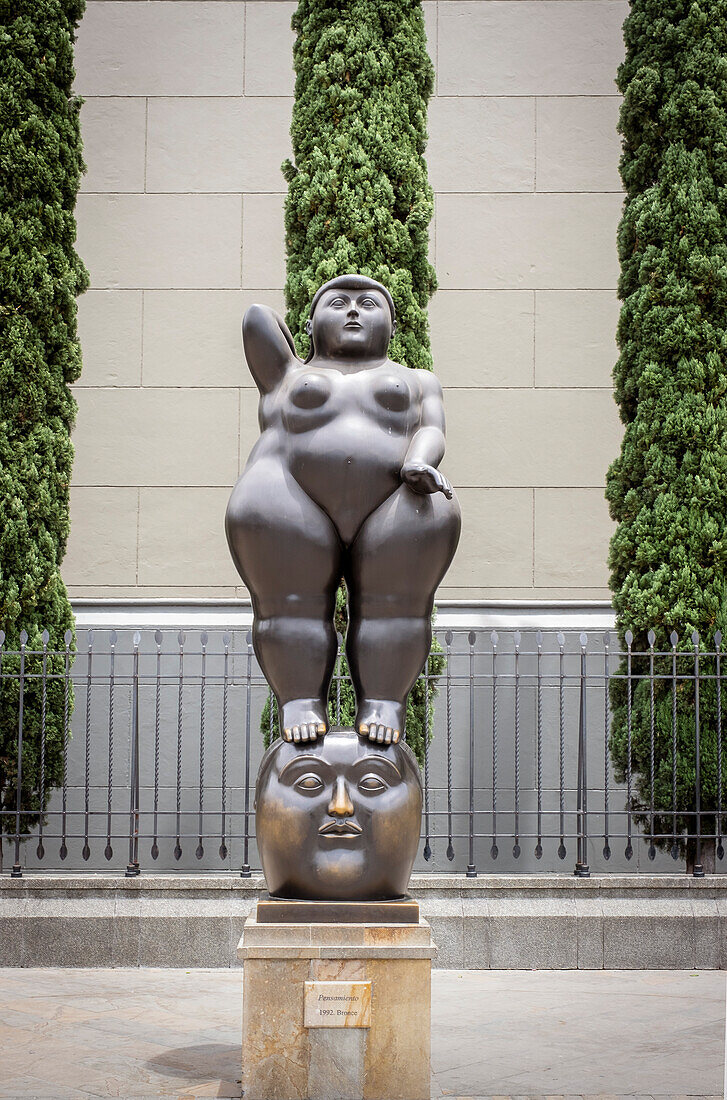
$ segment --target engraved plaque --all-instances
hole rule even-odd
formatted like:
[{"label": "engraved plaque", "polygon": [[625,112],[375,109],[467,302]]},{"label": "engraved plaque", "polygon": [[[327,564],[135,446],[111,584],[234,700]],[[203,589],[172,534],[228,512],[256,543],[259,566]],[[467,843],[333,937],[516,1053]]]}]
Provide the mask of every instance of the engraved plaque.
[{"label": "engraved plaque", "polygon": [[366,981],[306,981],[304,996],[304,1027],[309,1028],[367,1028],[371,1026],[371,980]]}]

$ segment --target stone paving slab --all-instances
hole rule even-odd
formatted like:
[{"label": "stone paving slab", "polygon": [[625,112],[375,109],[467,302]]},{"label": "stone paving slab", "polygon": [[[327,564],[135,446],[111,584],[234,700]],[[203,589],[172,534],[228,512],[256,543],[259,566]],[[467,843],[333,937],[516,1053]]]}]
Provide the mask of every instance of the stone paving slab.
[{"label": "stone paving slab", "polygon": [[[723,1083],[725,975],[716,971],[438,971],[433,972],[432,1098],[466,1100],[721,1100]],[[84,1100],[114,1097],[142,1100],[240,1097],[241,972],[228,969],[98,969],[0,968],[0,1100]]]}]

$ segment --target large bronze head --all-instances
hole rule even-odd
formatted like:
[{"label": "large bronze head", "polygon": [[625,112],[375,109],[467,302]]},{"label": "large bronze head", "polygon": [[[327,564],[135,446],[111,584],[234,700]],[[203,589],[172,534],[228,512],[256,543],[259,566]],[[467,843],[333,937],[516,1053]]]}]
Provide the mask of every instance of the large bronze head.
[{"label": "large bronze head", "polygon": [[396,898],[405,895],[419,839],[422,804],[422,788],[419,767],[407,744],[374,745],[360,738],[353,730],[333,730],[316,742],[303,745],[276,740],[264,756],[258,775],[256,790],[256,834],[262,866],[271,896],[317,900],[376,900]]}]

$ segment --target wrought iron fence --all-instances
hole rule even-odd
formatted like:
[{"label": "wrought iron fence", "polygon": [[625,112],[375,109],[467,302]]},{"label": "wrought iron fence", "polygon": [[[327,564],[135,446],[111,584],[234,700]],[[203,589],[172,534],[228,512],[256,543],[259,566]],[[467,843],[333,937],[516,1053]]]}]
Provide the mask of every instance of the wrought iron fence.
[{"label": "wrought iron fence", "polygon": [[[421,869],[464,871],[469,877],[493,870],[566,870],[582,877],[597,869],[670,868],[691,842],[695,875],[703,873],[704,844],[723,859],[721,635],[706,653],[695,635],[686,654],[673,634],[668,649],[656,651],[653,633],[646,651],[619,650],[614,635],[564,632],[437,630],[445,661],[442,672],[422,674],[425,699],[435,701],[433,722],[426,711]],[[249,631],[91,630],[80,632],[74,649],[69,632],[63,650],[30,649],[23,634],[19,650],[9,650],[0,631],[0,716],[13,724],[10,749],[0,761],[4,842],[13,877],[33,870],[105,868],[134,876],[145,870],[230,870],[248,877],[258,865],[254,828],[254,780],[263,750],[260,717],[269,692],[253,653]],[[688,722],[693,756],[693,809],[677,806],[677,741]],[[617,781],[610,753],[613,683],[622,683],[625,710],[620,720],[627,741],[626,762]],[[648,693],[646,767],[640,757],[641,781],[632,758],[633,707],[639,686]],[[663,708],[662,684],[671,706],[673,759],[664,761],[655,751]],[[671,804],[657,804],[655,776],[671,766],[674,780]],[[705,802],[703,771],[706,735],[718,778]],[[699,694],[710,692],[707,732]],[[51,774],[58,778],[42,816],[37,810],[49,794]],[[28,724],[30,697],[35,712],[31,731]],[[59,735],[50,744],[51,716]]]}]

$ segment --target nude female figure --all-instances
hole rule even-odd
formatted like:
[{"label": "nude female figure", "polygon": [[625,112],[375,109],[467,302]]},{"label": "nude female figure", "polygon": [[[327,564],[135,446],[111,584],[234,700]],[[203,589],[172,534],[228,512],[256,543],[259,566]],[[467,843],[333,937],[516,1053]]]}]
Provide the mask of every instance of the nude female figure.
[{"label": "nude female figure", "polygon": [[346,651],[357,703],[355,726],[359,733],[378,743],[395,743],[404,732],[406,699],[429,654],[434,593],[454,555],[460,533],[460,513],[451,485],[438,469],[445,447],[441,385],[430,372],[407,368],[390,360],[387,353],[395,325],[393,300],[383,285],[363,276],[345,275],[324,284],[314,296],[307,328],[313,348],[305,363],[298,358],[286,323],[268,306],[251,305],[242,321],[245,356],[260,392],[260,436],[229,499],[225,528],[233,560],[253,599],[253,645],[264,674],[276,696],[285,741],[312,741],[328,730],[327,699],[337,648],[333,619],[337,586],[345,578],[349,599]]}]

